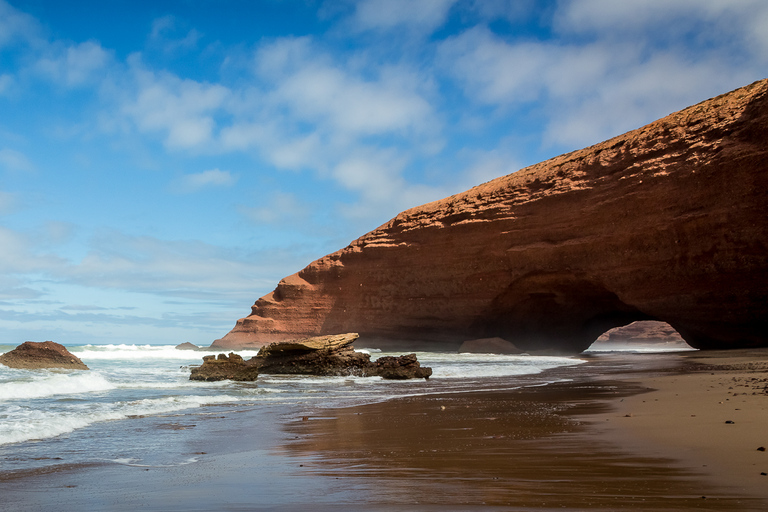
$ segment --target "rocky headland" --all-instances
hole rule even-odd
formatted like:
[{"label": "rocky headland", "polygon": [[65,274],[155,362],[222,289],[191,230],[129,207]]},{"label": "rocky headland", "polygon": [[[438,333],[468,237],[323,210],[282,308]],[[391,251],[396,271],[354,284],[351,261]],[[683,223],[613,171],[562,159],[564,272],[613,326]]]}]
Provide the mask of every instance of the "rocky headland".
[{"label": "rocky headland", "polygon": [[768,314],[768,80],[764,80],[698,104],[610,140],[526,168],[448,198],[410,209],[340,250],[281,280],[274,291],[256,301],[249,316],[240,319],[227,335],[213,343],[212,348],[256,347],[275,341],[340,332],[359,331],[362,347],[399,343],[405,347],[457,349],[465,339],[501,338],[524,350],[582,351],[607,330],[645,319],[667,322],[694,348],[709,349],[767,346],[768,338],[763,322]]},{"label": "rocky headland", "polygon": [[414,353],[400,356],[385,356],[371,362],[369,353],[355,351],[352,345],[358,337],[358,333],[348,333],[272,343],[261,348],[257,355],[246,361],[240,356],[234,353],[203,357],[203,365],[191,369],[190,380],[216,381],[226,379],[244,381],[256,380],[258,373],[329,376],[339,376],[378,377],[400,380],[416,378],[430,378],[433,369],[426,367],[421,367]]},{"label": "rocky headland", "polygon": [[66,349],[63,345],[51,341],[39,342],[35,342],[27,341],[7,353],[0,355],[0,363],[11,368],[22,369],[48,369],[53,368],[87,370],[90,369],[81,360]]}]

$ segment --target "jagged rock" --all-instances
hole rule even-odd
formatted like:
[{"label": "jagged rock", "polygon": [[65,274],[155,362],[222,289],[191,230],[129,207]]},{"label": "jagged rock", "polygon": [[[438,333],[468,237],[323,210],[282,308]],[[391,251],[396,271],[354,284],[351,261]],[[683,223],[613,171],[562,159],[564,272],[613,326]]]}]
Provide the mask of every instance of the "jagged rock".
[{"label": "jagged rock", "polygon": [[0,363],[11,368],[24,369],[43,369],[54,368],[88,370],[89,368],[76,356],[71,353],[62,345],[51,341],[39,342],[35,342],[27,341],[7,353],[0,355]]},{"label": "jagged rock", "polygon": [[458,351],[461,353],[500,354],[522,354],[524,352],[508,341],[498,337],[481,339],[469,340],[463,342]]},{"label": "jagged rock", "polygon": [[224,354],[203,356],[203,365],[196,367],[192,367],[191,370],[190,380],[205,381],[218,381],[223,380],[246,381],[253,381],[257,379],[259,371],[257,367],[247,363],[240,355],[231,352],[228,356]]},{"label": "jagged rock", "polygon": [[248,363],[257,366],[260,372],[267,374],[291,374],[333,376],[380,376],[387,379],[427,378],[432,374],[431,368],[421,367],[414,354],[397,357],[384,357],[372,362],[368,353],[356,352],[351,345],[358,337],[357,332],[339,335],[323,336],[293,341],[277,342],[264,346],[255,357],[251,358]]},{"label": "jagged rock", "polygon": [[420,366],[415,354],[396,357],[386,356],[372,362],[369,354],[355,351],[351,345],[358,337],[357,332],[272,343],[261,348],[257,355],[246,361],[239,355],[230,352],[229,357],[222,354],[218,356],[204,356],[202,365],[191,369],[190,380],[216,381],[225,379],[245,381],[256,380],[258,373],[330,376],[358,376],[365,377],[380,376],[386,379],[429,378],[432,373],[431,368]]},{"label": "jagged rock", "polygon": [[428,367],[421,367],[415,354],[410,354],[401,356],[386,356],[378,358],[375,362],[376,368],[376,374],[385,379],[402,380],[406,379],[419,378],[428,379],[432,374],[432,369]]},{"label": "jagged rock", "polygon": [[201,350],[201,348],[189,342],[185,342],[175,346],[175,349],[180,350]]},{"label": "jagged rock", "polygon": [[606,330],[641,320],[667,321],[691,346],[708,350],[768,345],[768,223],[768,79],[688,108],[633,131],[588,148],[553,158],[448,198],[410,209],[339,251],[319,259],[296,274],[284,278],[272,292],[256,301],[249,316],[240,320],[227,335],[213,343],[213,347],[252,347],[275,341],[355,330],[368,346],[391,341],[428,342],[436,349],[455,349],[466,339],[500,337],[525,350],[583,351]]}]

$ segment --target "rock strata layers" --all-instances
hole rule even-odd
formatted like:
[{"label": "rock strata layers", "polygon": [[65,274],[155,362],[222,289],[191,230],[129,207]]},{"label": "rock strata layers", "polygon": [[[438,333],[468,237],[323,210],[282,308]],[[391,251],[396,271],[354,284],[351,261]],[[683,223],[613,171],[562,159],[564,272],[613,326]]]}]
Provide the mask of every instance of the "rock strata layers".
[{"label": "rock strata layers", "polygon": [[51,341],[39,342],[35,342],[27,341],[7,353],[0,355],[0,363],[11,368],[22,369],[49,369],[53,368],[87,370],[90,369],[79,358],[68,351],[63,345]]},{"label": "rock strata layers", "polygon": [[357,332],[339,335],[331,335],[291,341],[277,342],[262,347],[257,355],[246,361],[236,354],[213,356],[205,356],[202,366],[192,368],[190,380],[216,381],[225,379],[246,381],[255,380],[258,373],[329,376],[351,376],[368,377],[379,376],[386,379],[430,378],[432,372],[431,368],[421,367],[415,354],[410,354],[396,357],[386,356],[371,362],[370,354],[353,350],[352,344],[358,337]]},{"label": "rock strata layers", "polygon": [[481,185],[463,193],[405,211],[382,226],[280,281],[275,290],[256,301],[249,316],[239,320],[227,335],[213,343],[213,347],[252,347],[275,341],[355,330],[367,347],[392,342],[425,344],[436,349],[457,348],[465,340],[499,337],[524,350],[582,351],[607,330],[641,320],[667,321],[693,348],[720,349],[768,345],[768,333],[763,326],[768,314],[768,85],[767,79],[688,108],[633,131],[585,149],[559,156]]}]

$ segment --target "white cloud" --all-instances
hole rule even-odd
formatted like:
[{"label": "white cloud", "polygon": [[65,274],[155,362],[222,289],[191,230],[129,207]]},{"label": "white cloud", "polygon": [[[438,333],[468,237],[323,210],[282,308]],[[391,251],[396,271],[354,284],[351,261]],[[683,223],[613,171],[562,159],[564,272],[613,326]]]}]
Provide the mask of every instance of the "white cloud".
[{"label": "white cloud", "polygon": [[154,73],[143,68],[136,57],[132,57],[131,65],[138,88],[122,106],[122,112],[130,118],[142,132],[159,133],[163,135],[166,147],[170,149],[192,149],[201,150],[210,146],[214,140],[216,124],[215,116],[221,113],[225,103],[230,96],[230,90],[224,86],[199,82],[187,79],[182,79],[170,73]]},{"label": "white cloud", "polygon": [[79,262],[68,269],[67,276],[73,282],[87,286],[104,287],[171,295],[188,291],[208,292],[228,290],[235,292],[254,287],[246,276],[252,274],[246,268],[246,262],[237,263],[225,257],[222,250],[198,241],[169,241],[147,236],[130,236],[115,232],[103,233],[92,241],[92,250]]},{"label": "white cloud", "polygon": [[15,210],[18,204],[18,200],[14,194],[10,193],[0,190],[0,215],[8,214]]},{"label": "white cloud", "polygon": [[50,47],[55,55],[41,58],[35,66],[38,71],[46,75],[53,81],[58,84],[74,87],[98,83],[103,79],[104,71],[111,61],[111,54],[103,49],[98,42],[89,41],[59,49],[54,44]]},{"label": "white cloud", "polygon": [[337,136],[354,138],[391,133],[402,134],[424,131],[434,124],[434,114],[430,105],[419,90],[421,84],[404,69],[377,65],[370,76],[365,76],[363,72],[333,63],[330,57],[313,48],[308,38],[281,40],[260,49],[257,55],[257,68],[259,75],[273,85],[268,98],[277,107],[287,108],[290,116],[289,122],[312,122],[318,129]]},{"label": "white cloud", "polygon": [[392,217],[403,210],[447,196],[450,185],[432,186],[410,182],[403,177],[403,172],[408,162],[399,152],[392,150],[375,150],[368,148],[359,150],[340,160],[332,170],[333,178],[346,188],[359,194],[359,200],[354,203],[341,206],[339,211],[351,221],[383,220]]},{"label": "white cloud", "polygon": [[4,93],[10,89],[14,82],[13,76],[9,74],[0,74],[0,95],[4,94]]},{"label": "white cloud", "polygon": [[4,168],[9,171],[16,172],[30,172],[34,171],[35,167],[25,154],[9,148],[0,149],[0,168]]},{"label": "white cloud", "polygon": [[[506,115],[539,100],[542,113],[547,117],[544,143],[574,148],[594,143],[642,125],[679,109],[760,78],[764,72],[757,65],[743,66],[737,54],[724,53],[722,46],[712,50],[690,51],[695,44],[672,40],[667,48],[650,48],[629,32],[622,32],[610,23],[624,17],[632,19],[626,2],[610,2],[601,18],[597,13],[604,4],[596,1],[562,4],[572,10],[559,16],[570,21],[558,23],[574,28],[582,21],[597,31],[588,38],[558,38],[554,41],[518,40],[500,37],[484,27],[475,27],[442,43],[439,52],[440,65],[463,86],[466,96],[476,104],[494,106]],[[662,3],[648,2],[655,9],[637,22],[642,24],[646,17],[650,25],[662,11]],[[739,37],[745,22],[728,28],[732,37]],[[655,30],[651,25],[643,30]]]},{"label": "white cloud", "polygon": [[174,187],[174,190],[180,193],[190,193],[195,192],[212,187],[228,187],[233,185],[238,179],[228,171],[224,171],[217,169],[211,169],[199,173],[187,174],[180,178]]},{"label": "white cloud", "polygon": [[295,194],[282,192],[277,191],[270,194],[266,203],[258,206],[246,206],[242,205],[237,208],[240,213],[251,221],[257,224],[265,224],[288,225],[300,218],[304,223],[310,211],[309,206],[301,201]]},{"label": "white cloud", "polygon": [[0,48],[10,44],[19,39],[29,41],[36,39],[39,31],[39,25],[36,19],[14,8],[4,0],[0,0]]},{"label": "white cloud", "polygon": [[428,33],[433,31],[444,23],[451,8],[458,0],[420,0],[416,2],[409,0],[363,0],[355,3],[355,10],[353,15],[352,22],[359,30],[388,30],[399,27],[414,28]]},{"label": "white cloud", "polygon": [[185,50],[194,49],[202,36],[197,30],[191,29],[182,37],[174,37],[180,28],[176,17],[169,15],[154,20],[152,24],[152,29],[149,37],[151,44],[162,47],[163,51],[170,53],[180,50]]},{"label": "white cloud", "polygon": [[30,273],[43,271],[49,268],[54,268],[62,264],[63,260],[55,256],[49,255],[38,255],[33,244],[25,235],[4,227],[0,226],[0,260],[0,272],[11,274]]}]

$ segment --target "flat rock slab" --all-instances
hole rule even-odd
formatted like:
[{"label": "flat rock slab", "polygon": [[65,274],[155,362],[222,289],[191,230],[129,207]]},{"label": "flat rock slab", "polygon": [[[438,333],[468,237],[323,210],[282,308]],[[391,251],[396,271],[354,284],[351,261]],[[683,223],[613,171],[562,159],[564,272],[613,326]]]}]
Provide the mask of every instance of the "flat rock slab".
[{"label": "flat rock slab", "polygon": [[71,353],[62,345],[51,341],[39,342],[35,342],[27,341],[15,348],[15,349],[0,356],[0,363],[11,368],[22,369],[43,369],[54,368],[88,370],[89,368],[76,356]]}]

